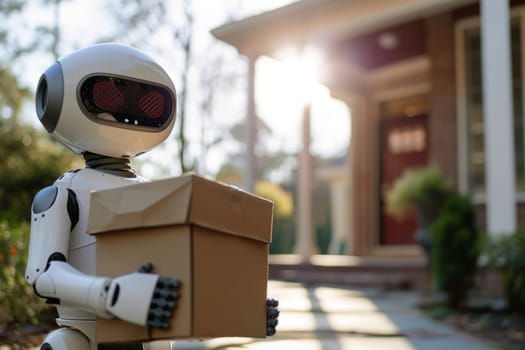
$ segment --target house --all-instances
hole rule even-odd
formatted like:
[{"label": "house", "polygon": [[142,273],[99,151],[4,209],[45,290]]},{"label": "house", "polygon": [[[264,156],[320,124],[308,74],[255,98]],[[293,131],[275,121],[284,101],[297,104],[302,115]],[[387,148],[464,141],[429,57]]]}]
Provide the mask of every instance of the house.
[{"label": "house", "polygon": [[402,222],[396,221],[385,212],[384,193],[405,169],[432,164],[438,166],[457,190],[471,195],[478,209],[481,225],[493,234],[514,231],[525,206],[525,88],[525,1],[457,0],[302,0],[268,12],[222,25],[211,32],[215,37],[233,46],[249,60],[247,123],[249,127],[247,164],[248,188],[254,184],[250,170],[254,161],[255,114],[254,87],[255,61],[262,55],[273,56],[277,49],[287,46],[315,47],[324,53],[322,84],[329,88],[332,95],[346,103],[351,111],[352,124],[351,151],[346,173],[353,192],[348,192],[347,223],[352,242],[350,255],[368,257],[422,257],[421,250],[414,241],[413,231],[415,223],[409,219]]}]

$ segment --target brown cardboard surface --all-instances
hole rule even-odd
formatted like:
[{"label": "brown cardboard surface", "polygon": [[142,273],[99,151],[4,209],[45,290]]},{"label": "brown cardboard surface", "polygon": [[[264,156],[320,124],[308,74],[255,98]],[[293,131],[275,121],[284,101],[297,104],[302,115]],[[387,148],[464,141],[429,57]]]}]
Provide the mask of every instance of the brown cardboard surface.
[{"label": "brown cardboard surface", "polygon": [[211,337],[232,336],[243,334],[255,337],[264,337],[266,329],[265,303],[266,297],[266,288],[260,288],[266,285],[268,272],[266,264],[260,263],[267,260],[267,250],[262,249],[259,242],[236,237],[225,239],[211,230],[196,227],[194,231],[193,247],[198,254],[194,256],[194,290],[194,304],[193,317],[194,333]]},{"label": "brown cardboard surface", "polygon": [[160,339],[201,338],[231,336],[264,337],[266,329],[265,322],[265,305],[268,270],[268,244],[271,239],[272,203],[229,186],[225,186],[194,175],[181,177],[92,193],[89,224],[89,230],[97,236],[97,274],[111,277],[133,272],[146,262],[153,263],[154,273],[180,279],[182,283],[181,296],[169,330],[150,330],[115,319],[109,320],[97,319],[97,339],[98,343]]},{"label": "brown cardboard surface", "polygon": [[124,189],[118,188],[95,192],[91,193],[91,204],[88,223],[88,232],[93,233],[139,227],[148,227],[191,223],[233,234],[259,240],[268,244],[271,240],[271,229],[272,221],[267,219],[272,216],[273,206],[271,202],[243,191],[235,187],[224,185],[208,180],[196,175],[187,175],[179,177],[128,186]]},{"label": "brown cardboard surface", "polygon": [[192,203],[187,221],[201,226],[215,229],[268,243],[271,241],[271,231],[272,221],[267,219],[273,214],[273,205],[270,201],[255,196],[234,187],[222,185],[193,175],[192,182],[193,182],[192,193]]}]

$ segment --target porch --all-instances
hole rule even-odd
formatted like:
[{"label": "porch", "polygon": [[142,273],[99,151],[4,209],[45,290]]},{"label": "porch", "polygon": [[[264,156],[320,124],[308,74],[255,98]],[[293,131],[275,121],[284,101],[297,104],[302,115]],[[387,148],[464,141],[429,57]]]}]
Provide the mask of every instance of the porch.
[{"label": "porch", "polygon": [[[413,291],[419,294],[419,303],[432,302],[432,282],[426,260],[421,256],[370,256],[336,255],[312,255],[308,262],[303,262],[298,254],[286,254],[284,255],[270,255],[269,262],[269,278],[273,280],[302,283],[306,285],[313,284],[324,284],[344,287],[377,288],[384,290],[398,290]],[[486,305],[500,302],[503,297],[502,285],[499,273],[493,269],[487,267],[481,260],[477,273],[474,286],[471,291],[468,302],[474,306]]]},{"label": "porch", "polygon": [[429,276],[425,260],[421,257],[374,257],[368,256],[364,257],[348,255],[312,255],[308,263],[304,263],[299,255],[290,254],[288,255],[270,255],[269,270],[269,279],[303,283],[305,284],[318,283],[352,286],[373,287],[378,287],[391,290],[414,290],[423,291],[429,288]]}]

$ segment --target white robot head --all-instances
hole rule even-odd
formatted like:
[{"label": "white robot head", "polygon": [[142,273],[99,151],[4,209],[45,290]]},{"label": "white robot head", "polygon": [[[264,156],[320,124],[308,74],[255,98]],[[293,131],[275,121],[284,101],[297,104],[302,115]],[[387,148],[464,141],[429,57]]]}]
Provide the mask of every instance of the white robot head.
[{"label": "white robot head", "polygon": [[174,85],[165,71],[147,55],[137,49],[119,44],[97,44],[75,52],[60,59],[46,70],[41,77],[36,91],[36,110],[38,117],[48,132],[76,153],[89,152],[111,157],[128,158],[144,153],[162,142],[169,136],[175,121],[176,98]]}]

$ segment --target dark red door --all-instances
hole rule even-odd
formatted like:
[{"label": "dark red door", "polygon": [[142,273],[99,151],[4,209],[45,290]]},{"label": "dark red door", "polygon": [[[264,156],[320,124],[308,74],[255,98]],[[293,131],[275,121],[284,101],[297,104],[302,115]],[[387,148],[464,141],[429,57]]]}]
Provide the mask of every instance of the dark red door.
[{"label": "dark red door", "polygon": [[417,225],[417,220],[414,213],[411,213],[400,220],[392,216],[386,212],[385,199],[386,193],[396,179],[407,169],[421,167],[427,165],[428,157],[428,138],[427,115],[419,115],[410,117],[388,118],[383,119],[381,123],[381,178],[380,182],[381,190],[380,208],[381,224],[381,244],[414,244],[415,240],[414,236]]}]

